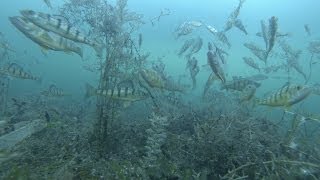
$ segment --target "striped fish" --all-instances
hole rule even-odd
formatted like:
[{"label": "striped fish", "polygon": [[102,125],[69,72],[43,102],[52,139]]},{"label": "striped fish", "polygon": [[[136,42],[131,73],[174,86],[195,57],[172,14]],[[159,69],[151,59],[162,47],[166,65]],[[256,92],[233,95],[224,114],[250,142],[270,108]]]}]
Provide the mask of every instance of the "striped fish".
[{"label": "striped fish", "polygon": [[244,62],[249,66],[259,71],[260,73],[260,68],[258,64],[256,63],[255,62],[253,58],[249,57],[243,57]]},{"label": "striped fish", "polygon": [[148,69],[143,69],[139,72],[140,76],[139,75],[141,81],[141,79],[144,80],[150,87],[155,88],[164,89],[166,85],[165,81],[162,78],[156,71]]},{"label": "striped fish", "polygon": [[25,71],[24,70],[21,66],[15,63],[11,63],[2,68],[0,68],[0,74],[4,74],[9,76],[21,79],[28,79],[37,81],[41,83],[41,78],[33,76],[33,75]]},{"label": "striped fish", "polygon": [[55,85],[50,85],[48,90],[42,91],[41,94],[48,97],[63,97],[67,95],[68,94],[65,94],[63,90],[60,88],[59,88]]},{"label": "striped fish", "polygon": [[258,104],[263,105],[275,107],[280,106],[289,107],[303,100],[307,97],[308,97],[311,92],[312,92],[312,88],[302,85],[293,85],[287,84],[266,98],[258,101]]},{"label": "striped fish", "polygon": [[125,87],[121,86],[117,88],[111,89],[95,89],[94,87],[87,83],[86,86],[86,92],[85,97],[88,98],[92,96],[101,96],[110,98],[114,100],[125,101],[133,102],[136,101],[142,100],[148,98],[147,94],[145,92],[141,91],[137,91],[131,87]]},{"label": "striped fish", "polygon": [[234,76],[234,80],[226,82],[221,88],[221,89],[225,89],[229,90],[229,89],[238,91],[242,91],[249,85],[255,86],[256,88],[260,87],[261,84],[257,82],[247,78],[235,77]]},{"label": "striped fish", "polygon": [[80,32],[77,28],[73,27],[70,23],[63,19],[51,16],[50,14],[43,13],[30,10],[21,10],[20,13],[26,18],[36,25],[47,31],[50,31],[55,33],[65,38],[72,40],[72,41],[81,43],[86,44],[94,48],[94,49],[99,57],[101,57],[102,56],[103,46],[102,44],[87,38],[87,36]]},{"label": "striped fish", "polygon": [[25,18],[23,17],[14,16],[16,17],[9,17],[9,19],[14,26],[26,36],[41,47],[46,50],[50,50],[67,52],[73,52],[77,54],[82,57],[83,55],[82,49],[74,44],[73,42],[65,38],[59,36],[55,34],[50,34],[46,31],[37,26]]}]

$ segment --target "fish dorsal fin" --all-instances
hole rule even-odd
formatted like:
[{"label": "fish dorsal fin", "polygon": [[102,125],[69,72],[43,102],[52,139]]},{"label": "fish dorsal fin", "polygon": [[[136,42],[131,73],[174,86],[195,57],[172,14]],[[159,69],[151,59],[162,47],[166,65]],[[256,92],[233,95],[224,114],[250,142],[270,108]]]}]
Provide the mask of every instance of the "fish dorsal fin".
[{"label": "fish dorsal fin", "polygon": [[8,67],[9,69],[12,68],[16,69],[17,70],[21,70],[22,71],[23,70],[22,66],[18,65],[20,64],[14,63],[10,63]]},{"label": "fish dorsal fin", "polygon": [[124,101],[126,102],[123,102],[123,107],[126,108],[130,106],[132,102],[128,101]]},{"label": "fish dorsal fin", "polygon": [[62,23],[65,23],[71,25],[71,24],[68,18],[62,15],[57,14],[53,14],[55,15],[51,15],[57,19],[60,19]]},{"label": "fish dorsal fin", "polygon": [[290,82],[286,82],[281,88],[281,89],[285,87],[290,85]]}]

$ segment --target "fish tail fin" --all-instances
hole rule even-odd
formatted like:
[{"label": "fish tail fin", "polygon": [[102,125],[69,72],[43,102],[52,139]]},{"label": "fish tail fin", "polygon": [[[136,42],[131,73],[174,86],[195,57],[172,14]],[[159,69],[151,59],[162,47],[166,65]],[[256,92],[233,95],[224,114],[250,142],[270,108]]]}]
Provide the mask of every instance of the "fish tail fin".
[{"label": "fish tail fin", "polygon": [[100,57],[102,57],[103,53],[103,51],[104,45],[102,43],[98,42],[97,42],[92,45],[94,46],[92,46],[95,51],[97,56]]},{"label": "fish tail fin", "polygon": [[86,85],[85,89],[86,88],[85,100],[86,99],[94,95],[95,93],[95,88],[88,83],[86,83],[85,87]]},{"label": "fish tail fin", "polygon": [[37,78],[36,77],[36,82],[41,85],[42,83],[43,78],[41,77]]},{"label": "fish tail fin", "polygon": [[75,49],[75,53],[78,54],[82,59],[83,57],[83,52],[82,48],[78,47]]}]

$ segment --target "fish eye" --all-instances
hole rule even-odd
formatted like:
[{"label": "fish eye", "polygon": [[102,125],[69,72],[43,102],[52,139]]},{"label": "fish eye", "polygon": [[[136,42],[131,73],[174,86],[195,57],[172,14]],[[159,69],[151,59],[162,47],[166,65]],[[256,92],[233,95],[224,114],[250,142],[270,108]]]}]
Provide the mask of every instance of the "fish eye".
[{"label": "fish eye", "polygon": [[36,13],[34,11],[30,10],[28,10],[27,13],[31,15],[34,15]]},{"label": "fish eye", "polygon": [[301,86],[297,86],[297,90],[301,90],[303,88]]}]

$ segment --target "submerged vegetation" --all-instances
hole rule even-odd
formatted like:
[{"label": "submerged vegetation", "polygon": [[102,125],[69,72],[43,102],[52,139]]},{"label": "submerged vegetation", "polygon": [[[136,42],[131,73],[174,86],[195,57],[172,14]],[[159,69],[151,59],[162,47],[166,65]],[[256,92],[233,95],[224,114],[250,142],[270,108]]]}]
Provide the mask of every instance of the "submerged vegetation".
[{"label": "submerged vegetation", "polygon": [[[30,11],[20,11],[22,16],[10,17],[12,24],[35,43],[47,50],[69,52],[68,45],[77,46],[83,44],[92,48],[96,56],[96,67],[91,69],[99,75],[99,81],[93,85],[86,84],[86,99],[76,100],[70,99],[71,94],[53,83],[39,94],[18,98],[9,98],[8,91],[10,81],[7,76],[38,81],[43,79],[33,76],[16,63],[10,63],[8,54],[13,53],[9,48],[0,49],[7,65],[0,68],[0,92],[0,179],[320,179],[320,141],[315,137],[319,136],[320,121],[317,116],[306,111],[301,104],[307,97],[318,93],[319,86],[309,84],[313,60],[320,52],[320,44],[317,40],[310,42],[308,49],[311,55],[309,76],[298,62],[301,51],[292,48],[286,41],[279,41],[278,18],[273,15],[269,20],[269,28],[261,21],[261,35],[265,44],[264,49],[252,42],[243,45],[262,61],[257,63],[253,57],[243,57],[245,64],[264,74],[247,77],[238,77],[228,78],[225,66],[227,57],[232,51],[223,48],[232,48],[226,34],[234,26],[246,35],[250,34],[239,17],[240,11],[245,1],[240,0],[238,5],[228,18],[223,30],[219,31],[201,21],[190,21],[182,23],[173,33],[177,41],[204,26],[217,41],[211,41],[199,36],[185,40],[183,46],[177,51],[177,55],[186,59],[186,68],[191,78],[186,82],[178,80],[169,75],[162,60],[152,60],[151,53],[143,49],[143,36],[139,30],[146,23],[143,15],[130,11],[127,0],[116,0],[114,4],[104,0],[67,0],[59,9],[59,16]],[[261,98],[256,98],[256,89],[260,88],[262,81],[269,78],[269,73],[274,73],[280,69],[288,74],[288,83]],[[187,93],[202,85],[196,81],[200,69],[196,53],[203,53],[211,70],[203,92],[193,97]],[[289,80],[291,68],[303,76],[304,82],[296,85]],[[21,20],[38,32],[31,38],[19,28]],[[283,54],[284,64],[268,62],[279,48]],[[159,16],[151,20],[152,26],[163,16],[171,16],[171,10],[165,9]],[[282,109],[265,110],[261,105],[282,107]],[[75,27],[89,29],[88,33],[82,33]],[[48,0],[44,2],[52,9],[52,3]],[[301,107],[291,110],[292,105]],[[202,47],[206,53],[201,52]]]}]

